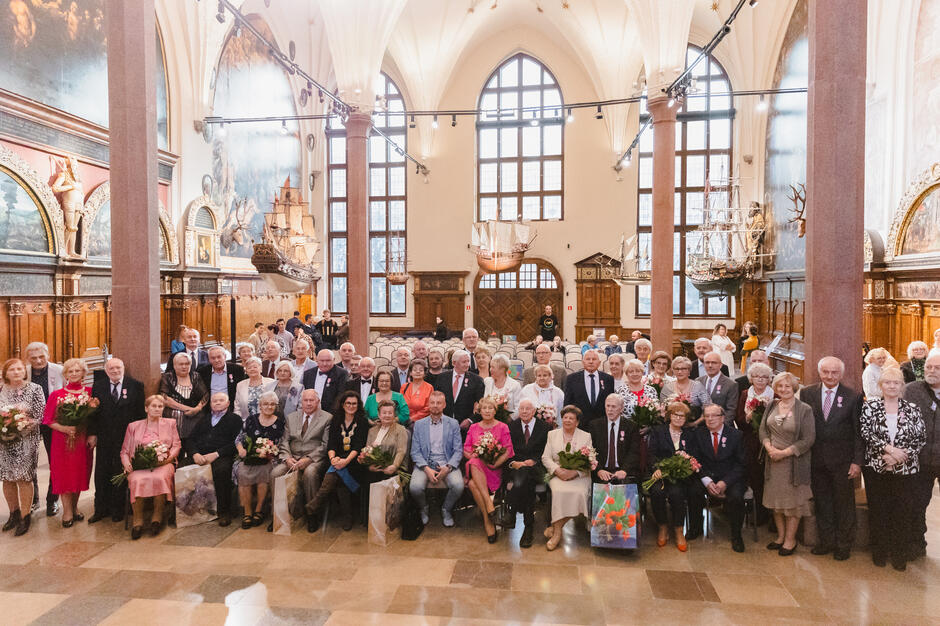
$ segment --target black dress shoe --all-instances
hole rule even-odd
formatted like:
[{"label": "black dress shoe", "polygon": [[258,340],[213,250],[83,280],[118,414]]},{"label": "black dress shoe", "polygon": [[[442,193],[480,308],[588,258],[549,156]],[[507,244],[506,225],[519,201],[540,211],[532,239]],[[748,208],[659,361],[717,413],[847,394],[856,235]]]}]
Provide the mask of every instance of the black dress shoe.
[{"label": "black dress shoe", "polygon": [[268,525],[266,528],[266,532],[274,533],[273,532],[273,519]]},{"label": "black dress shoe", "polygon": [[159,534],[162,528],[162,523],[155,521],[151,523],[151,535],[155,537]]},{"label": "black dress shoe", "polygon": [[18,509],[11,513],[9,518],[7,522],[3,525],[2,530],[4,532],[10,531],[17,527],[20,521],[21,515],[20,511]]},{"label": "black dress shoe", "polygon": [[132,528],[131,535],[131,540],[138,540],[142,536],[143,528],[144,527],[138,526]]},{"label": "black dress shoe", "polygon": [[73,517],[74,522],[79,522],[84,521],[85,517],[83,514],[79,513],[75,513]]},{"label": "black dress shoe", "polygon": [[102,520],[106,517],[103,513],[95,512],[88,520],[88,524],[93,524],[98,522]]},{"label": "black dress shoe", "polygon": [[221,515],[218,520],[218,525],[221,527],[226,527],[230,525],[232,520],[230,516],[226,515]]},{"label": "black dress shoe", "polygon": [[811,550],[811,554],[816,555],[824,555],[828,554],[834,550],[831,547],[823,545],[815,545]]},{"label": "black dress shoe", "polygon": [[887,564],[887,559],[883,556],[876,555],[872,555],[872,561],[875,566],[880,567],[885,567]]},{"label": "black dress shoe", "polygon": [[495,544],[498,539],[498,529],[494,534],[490,535],[487,536],[487,542],[491,544]]},{"label": "black dress shoe", "polygon": [[702,536],[703,532],[701,529],[690,529],[686,532],[685,537],[687,541],[696,539]]},{"label": "black dress shoe", "polygon": [[783,544],[773,541],[766,545],[766,549],[769,550],[779,550],[781,549]]},{"label": "black dress shoe", "polygon": [[307,529],[308,533],[315,533],[319,529],[320,525],[320,521],[319,516],[313,515],[307,515]]},{"label": "black dress shoe", "polygon": [[46,516],[51,517],[55,516],[59,513],[60,509],[58,501],[47,502],[46,509]]},{"label": "black dress shoe", "polygon": [[743,540],[740,536],[735,538],[733,538],[731,542],[733,551],[740,553],[745,552],[745,545]]},{"label": "black dress shoe", "polygon": [[850,559],[850,551],[847,549],[835,549],[833,556],[834,560],[839,561],[844,561]]},{"label": "black dress shoe", "polygon": [[342,525],[342,529],[345,531],[349,531],[351,530],[353,526],[353,522],[352,518],[348,518],[350,519],[345,520]]},{"label": "black dress shoe", "polygon": [[794,548],[787,549],[783,547],[779,548],[778,553],[781,556],[790,556],[794,554],[796,549],[796,546],[792,547]]},{"label": "black dress shoe", "polygon": [[62,523],[62,527],[65,528],[69,528],[73,527],[74,519],[71,520],[63,520]]},{"label": "black dress shoe", "polygon": [[898,571],[906,571],[906,561],[902,560],[898,561],[899,560],[892,560],[892,568]]},{"label": "black dress shoe", "polygon": [[521,536],[519,544],[520,548],[531,548],[533,541],[533,535],[534,533],[532,524],[527,524],[524,528],[523,532]]}]

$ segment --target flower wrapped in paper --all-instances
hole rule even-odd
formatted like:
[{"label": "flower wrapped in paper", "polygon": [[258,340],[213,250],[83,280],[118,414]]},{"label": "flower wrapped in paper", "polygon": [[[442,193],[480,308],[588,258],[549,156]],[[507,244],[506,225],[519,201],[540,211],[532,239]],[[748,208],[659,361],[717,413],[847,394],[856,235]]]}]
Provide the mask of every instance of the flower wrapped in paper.
[{"label": "flower wrapped in paper", "polygon": [[639,531],[638,498],[636,484],[594,484],[592,493],[591,545],[595,547],[622,549],[633,549],[638,547]]},{"label": "flower wrapped in paper", "polygon": [[263,465],[269,462],[278,455],[278,445],[269,438],[261,437],[254,438],[246,436],[244,445],[246,452],[243,462],[247,465]]},{"label": "flower wrapped in paper", "polygon": [[486,431],[479,439],[473,447],[473,451],[476,456],[487,465],[492,465],[505,450],[499,443],[492,432]]},{"label": "flower wrapped in paper", "polygon": [[5,406],[0,411],[0,442],[11,445],[20,441],[28,434],[37,427],[37,422],[30,418],[24,407],[18,406]]},{"label": "flower wrapped in paper", "polygon": [[550,404],[544,404],[537,407],[535,415],[537,419],[543,421],[548,425],[549,429],[553,429],[558,426],[557,419],[557,414],[555,406]]},{"label": "flower wrapped in paper", "polygon": [[643,394],[634,406],[633,420],[639,428],[647,428],[658,424],[663,423],[664,408],[662,404],[647,394]]},{"label": "flower wrapped in paper", "polygon": [[701,465],[696,459],[685,452],[680,450],[672,456],[659,461],[656,465],[661,474],[661,478],[651,478],[643,483],[642,487],[644,491],[648,493],[655,483],[662,480],[667,480],[672,483],[676,483],[689,477],[696,473],[701,469]]},{"label": "flower wrapped in paper", "polygon": [[[55,420],[59,425],[75,427],[77,433],[86,433],[89,417],[96,411],[100,403],[98,399],[91,396],[84,390],[79,393],[70,393],[61,398],[56,408]],[[74,437],[68,437],[68,446],[71,450],[74,446]]]},{"label": "flower wrapped in paper", "polygon": [[[134,471],[141,470],[150,470],[165,464],[169,456],[170,451],[168,446],[163,442],[159,440],[155,440],[150,443],[145,445],[138,445],[131,460],[131,465]],[[111,483],[115,485],[119,485],[124,483],[127,477],[127,473],[123,472],[112,477]]]},{"label": "flower wrapped in paper", "polygon": [[747,400],[745,406],[745,410],[750,413],[751,418],[750,422],[755,431],[759,431],[760,426],[769,403],[762,397],[758,396]]}]

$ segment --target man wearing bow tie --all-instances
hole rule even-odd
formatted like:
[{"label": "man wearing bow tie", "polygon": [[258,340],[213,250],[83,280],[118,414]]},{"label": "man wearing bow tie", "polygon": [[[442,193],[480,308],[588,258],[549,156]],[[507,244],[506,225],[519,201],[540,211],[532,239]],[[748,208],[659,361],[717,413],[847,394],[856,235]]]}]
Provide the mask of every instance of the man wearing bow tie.
[{"label": "man wearing bow tie", "polygon": [[124,363],[119,358],[110,358],[105,365],[106,377],[100,377],[93,383],[92,394],[100,403],[98,410],[93,413],[88,424],[89,444],[94,439],[96,444],[94,512],[87,523],[95,523],[110,515],[114,522],[123,520],[125,509],[125,487],[112,485],[111,478],[123,471],[120,454],[128,424],[144,418],[144,390],[142,384],[125,373]]},{"label": "man wearing bow tie", "polygon": [[374,373],[376,368],[375,361],[370,357],[362,357],[359,362],[358,367],[358,373],[347,380],[343,389],[344,391],[351,390],[356,392],[364,402],[371,395],[377,392],[377,387]]},{"label": "man wearing bow tie", "polygon": [[334,364],[334,356],[332,350],[324,349],[317,354],[317,368],[308,370],[303,374],[302,381],[305,389],[316,389],[318,395],[321,399],[321,405],[325,411],[336,413],[336,411],[330,411],[337,396],[344,386],[348,376],[348,371]]}]

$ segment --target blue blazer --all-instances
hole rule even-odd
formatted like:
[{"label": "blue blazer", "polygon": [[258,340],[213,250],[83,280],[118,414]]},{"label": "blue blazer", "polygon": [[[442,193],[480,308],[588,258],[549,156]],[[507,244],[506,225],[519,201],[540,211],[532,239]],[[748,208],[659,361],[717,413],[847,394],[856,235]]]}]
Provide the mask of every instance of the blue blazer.
[{"label": "blue blazer", "polygon": [[[447,459],[446,463],[457,470],[463,457],[463,445],[459,423],[454,419],[446,415],[442,417],[444,430],[443,439],[444,455]],[[428,465],[431,453],[430,446],[430,416],[416,422],[413,427],[411,450],[412,459],[416,468],[421,470]]]}]

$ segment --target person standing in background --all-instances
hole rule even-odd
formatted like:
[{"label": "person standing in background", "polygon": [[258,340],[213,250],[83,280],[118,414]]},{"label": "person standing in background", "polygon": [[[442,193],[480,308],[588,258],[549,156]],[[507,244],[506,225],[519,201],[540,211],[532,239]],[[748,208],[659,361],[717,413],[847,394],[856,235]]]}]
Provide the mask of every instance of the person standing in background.
[{"label": "person standing in background", "polygon": [[539,319],[538,326],[538,332],[545,341],[552,341],[555,337],[557,333],[558,319],[553,313],[552,305],[546,305],[543,314]]},{"label": "person standing in background", "polygon": [[331,319],[331,315],[330,310],[326,309],[322,311],[323,317],[315,326],[316,330],[321,334],[323,342],[323,347],[333,350],[337,347],[337,339],[336,335],[339,327],[337,323]]}]

